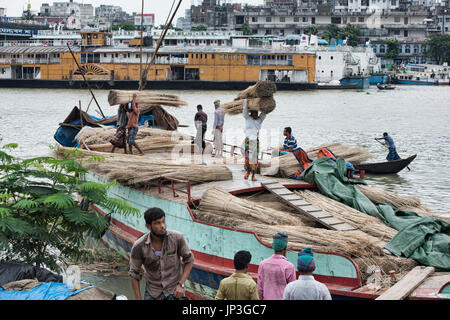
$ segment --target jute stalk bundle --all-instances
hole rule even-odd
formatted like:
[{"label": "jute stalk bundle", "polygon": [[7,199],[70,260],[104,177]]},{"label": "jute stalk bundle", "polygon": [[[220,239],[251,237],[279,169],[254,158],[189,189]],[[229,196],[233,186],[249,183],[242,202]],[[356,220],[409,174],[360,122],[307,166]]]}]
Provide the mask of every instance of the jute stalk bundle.
[{"label": "jute stalk bundle", "polygon": [[382,255],[382,249],[378,244],[379,240],[373,237],[353,232],[332,231],[322,228],[314,228],[305,226],[298,217],[280,211],[274,210],[260,206],[250,201],[241,199],[230,194],[218,188],[213,188],[204,193],[196,214],[197,219],[206,219],[206,222],[213,223],[220,221],[222,225],[256,232],[261,238],[271,244],[273,234],[282,231],[287,231],[289,235],[289,247],[297,249],[302,249],[309,245],[316,250],[344,253],[351,255],[355,253],[361,253],[360,249],[364,248],[364,254],[373,255]]},{"label": "jute stalk bundle", "polygon": [[[338,157],[343,157],[345,160],[355,164],[363,162],[372,156],[368,151],[362,148],[343,145],[339,143],[334,143],[332,144],[326,144],[306,150],[310,159],[313,160],[317,159],[317,153],[321,148],[328,147]],[[293,153],[288,153],[288,154],[272,158],[269,160],[264,160],[260,162],[262,168],[274,167],[279,166],[279,171],[270,171],[267,175],[277,175],[283,177],[292,177],[299,168],[299,164]]]},{"label": "jute stalk bundle", "polygon": [[[107,144],[112,145],[108,142],[114,135],[116,132],[116,128],[100,128],[84,127],[77,135],[75,138],[78,142],[84,142],[87,146]],[[191,141],[191,136],[177,131],[172,131],[150,128],[140,127],[136,138],[138,145],[141,140],[148,138],[163,138],[167,142],[171,141],[174,143],[181,141]]]},{"label": "jute stalk bundle", "polygon": [[317,192],[306,190],[303,190],[294,192],[306,201],[317,207],[322,209],[337,218],[370,235],[376,237],[381,240],[387,242],[393,238],[397,232],[396,230],[385,225],[379,219],[359,211],[339,202],[329,198]]},{"label": "jute stalk bundle", "polygon": [[[290,220],[284,212],[268,209],[261,209],[260,206],[228,194],[218,188],[214,188],[205,192],[197,210],[192,211],[197,220],[235,229],[255,232],[266,245],[271,246],[272,242],[272,235],[281,231],[287,232],[289,236],[288,249],[299,250],[309,247],[316,251],[339,253],[352,258],[359,266],[364,281],[369,275],[365,273],[368,266],[376,264],[382,268],[382,272],[386,274],[391,270],[402,271],[409,270],[417,264],[414,260],[388,256],[381,250],[379,238],[354,232],[336,231],[305,226],[301,222],[297,224],[293,223],[283,224],[284,219]],[[390,231],[380,229],[371,233],[377,233],[386,237]]]},{"label": "jute stalk bundle", "polygon": [[[267,114],[273,111],[276,107],[276,103],[273,97],[262,97],[260,98],[253,98],[248,100],[248,109],[249,111],[253,110]],[[229,115],[235,115],[242,114],[243,110],[243,106],[244,100],[236,100],[232,102],[226,103],[220,106],[225,113]]]},{"label": "jute stalk bundle", "polygon": [[450,219],[434,214],[430,209],[422,205],[420,199],[414,197],[402,195],[392,192],[383,189],[376,186],[368,185],[357,185],[357,188],[367,197],[373,202],[377,204],[380,203],[385,203],[390,204],[400,210],[411,211],[416,213],[420,216],[429,216],[438,218],[445,221],[450,222]]},{"label": "jute stalk bundle", "polygon": [[253,98],[264,97],[269,97],[273,96],[276,92],[277,88],[274,82],[266,80],[264,81],[258,81],[256,84],[249,87],[243,91],[239,93],[236,99],[235,100],[249,99]]},{"label": "jute stalk bundle", "polygon": [[[85,167],[93,172],[110,180],[116,180],[121,184],[138,188],[143,187],[148,183],[163,177],[172,177],[183,180],[188,180],[192,183],[200,183],[214,181],[232,180],[232,172],[224,165],[204,165],[180,163],[174,162],[168,159],[156,159],[148,157],[141,157],[133,155],[128,155],[107,153],[84,150],[80,156],[74,157]],[[59,147],[56,153],[59,157],[63,156],[63,150],[71,150],[71,148]],[[100,162],[87,161],[93,156],[105,158]]]},{"label": "jute stalk bundle", "polygon": [[111,106],[115,105],[124,104],[131,102],[135,93],[137,96],[135,101],[139,104],[166,106],[179,107],[187,105],[187,102],[180,100],[178,96],[175,95],[163,94],[147,91],[134,91],[114,90],[110,90],[108,97],[108,101]]}]

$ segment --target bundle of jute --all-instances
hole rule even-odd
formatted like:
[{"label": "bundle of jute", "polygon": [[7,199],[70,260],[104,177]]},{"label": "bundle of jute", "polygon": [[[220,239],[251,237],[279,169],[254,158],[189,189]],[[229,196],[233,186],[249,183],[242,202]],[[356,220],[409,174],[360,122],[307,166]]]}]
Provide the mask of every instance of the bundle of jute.
[{"label": "bundle of jute", "polygon": [[[256,98],[248,99],[248,109],[249,111],[253,110],[267,114],[271,113],[276,107],[276,103],[273,97],[262,97],[260,98]],[[220,106],[225,113],[229,115],[235,115],[242,114],[243,110],[243,106],[244,100],[236,100],[231,102],[223,104]]]},{"label": "bundle of jute", "polygon": [[427,207],[423,206],[419,198],[415,197],[402,195],[392,192],[388,191],[376,186],[370,185],[357,185],[358,189],[375,204],[384,203],[390,204],[399,210],[410,211],[417,213],[420,216],[429,216],[438,218],[445,221],[450,222],[450,219],[438,215],[434,213]]},{"label": "bundle of jute", "polygon": [[[411,259],[398,258],[386,255],[380,245],[381,239],[367,234],[345,231],[336,231],[306,226],[300,222],[296,223],[282,224],[291,219],[292,215],[287,216],[285,212],[267,209],[262,209],[246,200],[235,197],[218,188],[214,188],[205,192],[198,208],[192,212],[197,220],[239,230],[255,232],[262,242],[268,246],[272,245],[272,235],[281,231],[287,232],[289,236],[288,250],[299,250],[310,247],[315,251],[338,253],[352,258],[358,265],[364,280],[370,274],[365,274],[366,267],[375,264],[379,266],[386,275],[391,270],[401,271],[410,269],[415,264]],[[384,235],[384,230],[378,232]]]},{"label": "bundle of jute", "polygon": [[[260,164],[262,168],[262,174],[265,175],[287,177],[291,177],[296,173],[299,168],[299,164],[292,152],[284,155],[261,161]],[[325,144],[305,150],[311,160],[317,159],[317,153],[321,148],[328,147],[337,157],[341,157],[350,162],[355,164],[363,162],[372,156],[367,150],[362,148],[343,145],[339,143],[335,143],[331,144]],[[267,168],[272,168],[275,170],[270,170]]]},{"label": "bundle of jute", "polygon": [[301,219],[296,215],[275,210],[261,206],[250,201],[233,196],[229,192],[217,187],[208,190],[203,194],[199,209],[203,211],[226,212],[239,216],[242,219],[248,219],[254,221],[273,225],[276,224],[287,224],[302,225]]},{"label": "bundle of jute", "polygon": [[276,93],[277,89],[276,85],[274,82],[267,80],[263,81],[258,81],[256,84],[249,87],[243,91],[239,93],[236,99],[235,100],[249,99],[253,98],[264,97],[270,97],[274,95]]},{"label": "bundle of jute", "polygon": [[174,95],[164,94],[148,91],[136,91],[114,90],[110,90],[108,97],[108,101],[111,106],[115,105],[124,104],[131,102],[135,93],[137,96],[135,101],[139,104],[153,105],[160,106],[168,106],[177,107],[186,106],[187,102],[180,100],[178,96]]},{"label": "bundle of jute", "polygon": [[338,157],[342,157],[347,161],[353,164],[359,164],[364,162],[373,157],[368,151],[367,149],[359,147],[351,146],[347,146],[340,143],[333,143],[329,144],[325,144],[306,150],[310,158],[313,160],[317,159],[317,152],[322,148],[328,148]]},{"label": "bundle of jute", "polygon": [[[189,181],[192,183],[200,183],[214,181],[232,180],[232,172],[224,165],[203,165],[188,163],[182,163],[175,162],[169,159],[158,159],[147,157],[142,157],[131,155],[115,154],[84,150],[80,155],[70,155],[64,154],[64,150],[73,150],[72,148],[58,147],[57,154],[58,157],[65,157],[74,158],[85,167],[93,172],[110,180],[117,180],[120,184],[137,188],[145,187],[149,183],[163,177],[170,177]],[[103,161],[89,161],[93,157],[104,157]]]},{"label": "bundle of jute", "polygon": [[388,242],[394,237],[397,232],[396,230],[385,225],[379,219],[359,211],[339,202],[329,198],[319,193],[309,190],[300,190],[294,192],[309,203],[331,214],[335,217],[370,235],[376,237],[382,241]]},{"label": "bundle of jute", "polygon": [[275,84],[271,81],[258,81],[256,84],[249,87],[243,91],[239,93],[237,97],[231,102],[225,103],[220,106],[225,113],[229,115],[235,115],[242,114],[244,101],[246,98],[248,101],[248,110],[251,111],[251,110],[256,111],[267,114],[271,113],[276,107],[276,103],[273,96],[277,89]]},{"label": "bundle of jute", "polygon": [[[149,137],[137,140],[136,142],[144,153],[169,153],[175,150],[185,150],[184,148],[192,149],[192,143],[188,141],[175,141],[170,138],[164,137]],[[96,144],[88,146],[89,150],[101,152],[111,152],[112,147],[111,143],[106,143],[102,144]],[[121,148],[116,148],[115,152],[124,153],[124,150]]]},{"label": "bundle of jute", "polygon": [[[116,128],[100,128],[84,127],[77,135],[75,138],[78,142],[84,142],[86,146],[108,144],[111,137],[113,137],[116,132]],[[171,131],[151,128],[145,127],[140,127],[136,138],[138,145],[140,140],[147,138],[164,138],[166,142],[172,141],[173,143],[181,141],[191,141],[191,136],[177,131]]]}]

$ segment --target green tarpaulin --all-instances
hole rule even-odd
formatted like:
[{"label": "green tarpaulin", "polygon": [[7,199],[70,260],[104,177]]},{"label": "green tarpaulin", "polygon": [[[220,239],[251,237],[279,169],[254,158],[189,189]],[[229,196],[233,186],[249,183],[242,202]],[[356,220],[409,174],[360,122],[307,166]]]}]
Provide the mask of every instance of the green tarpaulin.
[{"label": "green tarpaulin", "polygon": [[326,157],[321,157],[310,164],[300,177],[305,181],[312,184],[316,184],[321,193],[346,205],[380,219],[387,225],[399,231],[396,235],[385,247],[395,255],[414,259],[423,265],[430,266],[450,271],[450,224],[440,219],[433,217],[421,217],[414,212],[398,210],[394,207],[386,203],[375,204],[356,188],[355,183],[366,183],[361,179],[351,180],[346,177],[347,168],[344,159],[338,158],[336,162]]}]

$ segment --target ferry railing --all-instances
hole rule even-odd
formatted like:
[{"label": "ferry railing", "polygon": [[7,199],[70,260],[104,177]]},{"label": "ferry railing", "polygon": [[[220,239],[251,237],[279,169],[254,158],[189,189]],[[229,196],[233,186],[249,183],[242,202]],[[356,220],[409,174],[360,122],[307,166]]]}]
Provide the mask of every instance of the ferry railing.
[{"label": "ferry railing", "polygon": [[[163,188],[166,188],[172,190],[174,199],[175,198],[180,196],[176,193],[179,192],[186,194],[188,199],[188,203],[190,203],[192,199],[191,196],[191,190],[190,181],[186,180],[183,180],[170,177],[162,177],[157,180],[156,186],[158,187],[158,193],[160,194],[164,193]],[[175,187],[175,183],[184,184],[186,188],[186,190],[180,189]],[[148,190],[151,186],[155,186],[156,185],[149,182],[145,187],[144,189]],[[170,184],[165,186],[164,182],[170,182]]]}]

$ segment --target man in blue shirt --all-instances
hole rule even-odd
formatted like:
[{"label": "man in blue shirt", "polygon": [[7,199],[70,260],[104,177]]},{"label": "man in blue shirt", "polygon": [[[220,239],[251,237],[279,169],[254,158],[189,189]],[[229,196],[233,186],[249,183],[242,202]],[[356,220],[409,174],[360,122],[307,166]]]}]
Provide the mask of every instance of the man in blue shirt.
[{"label": "man in blue shirt", "polygon": [[381,142],[388,147],[389,151],[389,152],[386,158],[389,161],[397,160],[401,159],[396,150],[396,147],[392,138],[392,137],[389,136],[387,132],[384,132],[382,138],[375,138],[375,140],[379,141],[384,139],[385,143]]},{"label": "man in blue shirt", "polygon": [[284,143],[282,148],[279,150],[279,154],[282,155],[289,153],[287,152],[292,152],[293,150],[297,148],[297,141],[293,135],[292,137],[292,130],[290,127],[286,127],[284,130],[283,134],[285,137]]}]

